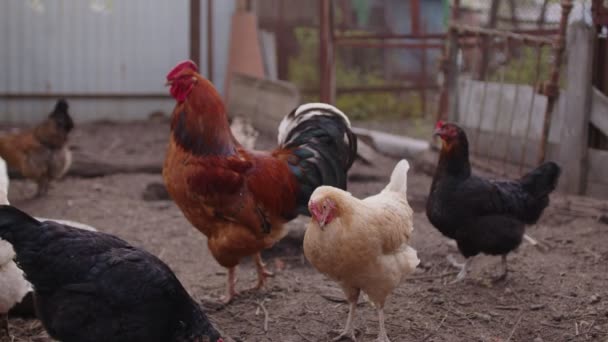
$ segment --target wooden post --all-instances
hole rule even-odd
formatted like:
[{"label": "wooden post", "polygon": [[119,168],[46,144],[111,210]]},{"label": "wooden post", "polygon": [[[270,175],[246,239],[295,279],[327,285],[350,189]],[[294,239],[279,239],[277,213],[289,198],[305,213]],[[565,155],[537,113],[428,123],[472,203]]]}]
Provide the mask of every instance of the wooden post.
[{"label": "wooden post", "polygon": [[200,20],[201,4],[200,0],[190,0],[190,41],[189,56],[191,60],[195,63],[200,66]]},{"label": "wooden post", "polygon": [[565,92],[565,102],[559,148],[559,159],[562,170],[560,185],[561,190],[576,194],[583,194],[585,190],[588,160],[588,128],[590,116],[592,94],[591,87],[594,37],[594,29],[588,26],[582,21],[577,21],[569,26],[567,44],[568,62],[566,71],[568,80]]},{"label": "wooden post", "polygon": [[213,0],[207,0],[207,77],[209,81],[213,82],[214,55],[213,24]]},{"label": "wooden post", "polygon": [[319,52],[320,62],[319,64],[320,68],[320,101],[331,104],[335,103],[334,64],[333,29],[331,17],[331,0],[319,0],[320,26],[319,35],[320,33],[320,54]]}]

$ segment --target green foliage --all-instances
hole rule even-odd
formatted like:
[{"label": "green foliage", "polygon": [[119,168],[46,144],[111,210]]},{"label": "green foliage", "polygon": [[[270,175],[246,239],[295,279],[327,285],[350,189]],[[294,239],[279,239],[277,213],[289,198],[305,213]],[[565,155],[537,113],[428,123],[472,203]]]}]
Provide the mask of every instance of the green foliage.
[{"label": "green foliage", "polygon": [[[337,95],[336,105],[353,119],[392,118],[408,116],[420,116],[422,112],[422,105],[420,97],[416,94],[409,95],[385,92],[360,92]],[[379,49],[339,48],[336,58],[336,87],[341,88],[371,86],[384,86],[389,85],[380,72],[383,62],[383,57]],[[297,28],[295,32],[299,47],[299,55],[289,61],[289,69],[290,81],[294,82],[300,89],[319,89],[319,44],[318,33],[317,29]],[[303,97],[307,101],[318,101],[318,94]],[[359,33],[353,31],[345,34],[355,36]],[[357,67],[346,67],[349,61]]]},{"label": "green foliage", "polygon": [[[542,82],[549,80],[553,61],[553,49],[549,46],[545,46],[540,49],[540,59],[538,48],[526,46],[520,49],[519,57],[511,58],[504,66],[500,66],[488,76],[488,81],[500,82],[504,76],[504,83],[521,84],[526,84],[534,86]],[[560,87],[564,88],[567,82],[565,72],[565,62],[560,75]],[[500,74],[504,71],[504,75]]]},{"label": "green foliage", "polygon": [[500,82],[504,76],[504,82],[509,83],[514,83],[534,85],[538,79],[539,82],[548,79],[551,67],[552,55],[552,51],[550,47],[546,46],[540,49],[540,58],[538,48],[526,46],[519,49],[519,57],[515,57],[508,60],[506,64],[502,66],[498,66],[488,78],[491,81]]}]

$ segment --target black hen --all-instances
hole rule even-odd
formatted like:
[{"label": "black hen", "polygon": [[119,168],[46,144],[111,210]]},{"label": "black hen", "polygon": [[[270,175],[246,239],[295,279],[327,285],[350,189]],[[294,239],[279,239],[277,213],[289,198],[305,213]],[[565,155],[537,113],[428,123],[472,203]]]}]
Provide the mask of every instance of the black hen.
[{"label": "black hen", "polygon": [[468,143],[466,135],[462,129],[454,124],[438,122],[435,133],[442,139],[442,146],[438,165],[434,175],[426,210],[430,222],[444,235],[455,240],[460,251],[467,260],[458,276],[456,280],[462,280],[465,276],[472,257],[480,253],[503,256],[503,272],[499,280],[507,276],[506,255],[520,245],[527,224],[534,224],[539,218],[549,202],[549,194],[555,189],[560,173],[560,167],[552,162],[546,162],[520,179],[499,181],[485,179],[471,174],[471,169],[468,152]]},{"label": "black hen", "polygon": [[54,338],[65,342],[140,341],[153,342],[222,341],[219,334],[209,321],[196,302],[191,298],[167,265],[149,253],[131,246],[124,241],[111,235],[77,229],[50,221],[41,222],[13,207],[2,205],[0,209],[0,237],[10,242],[16,251],[18,265],[24,270],[26,277],[34,286],[36,307],[40,318],[49,334]]}]

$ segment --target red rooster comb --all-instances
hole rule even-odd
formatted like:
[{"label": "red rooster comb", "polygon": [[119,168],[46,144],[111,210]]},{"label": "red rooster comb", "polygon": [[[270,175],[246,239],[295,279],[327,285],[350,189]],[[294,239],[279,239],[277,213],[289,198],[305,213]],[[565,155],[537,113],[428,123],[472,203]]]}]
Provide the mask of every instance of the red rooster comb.
[{"label": "red rooster comb", "polygon": [[436,129],[440,129],[443,128],[443,127],[445,123],[443,120],[439,120],[436,125],[435,127]]},{"label": "red rooster comb", "polygon": [[191,70],[195,72],[198,72],[198,66],[193,61],[189,60],[184,60],[186,61],[179,62],[166,76],[167,80],[170,80],[176,78],[182,71],[190,69]]}]

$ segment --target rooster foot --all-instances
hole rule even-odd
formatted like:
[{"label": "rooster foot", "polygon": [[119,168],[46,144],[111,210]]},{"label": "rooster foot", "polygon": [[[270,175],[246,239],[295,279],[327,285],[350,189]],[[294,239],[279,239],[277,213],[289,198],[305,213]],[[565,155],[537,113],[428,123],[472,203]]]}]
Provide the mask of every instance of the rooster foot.
[{"label": "rooster foot", "polygon": [[268,277],[273,277],[274,273],[270,272],[266,267],[266,265],[262,260],[261,255],[262,254],[258,253],[254,256],[256,268],[258,276],[258,281],[255,286],[254,286],[248,290],[258,290],[262,288],[265,284]]}]

